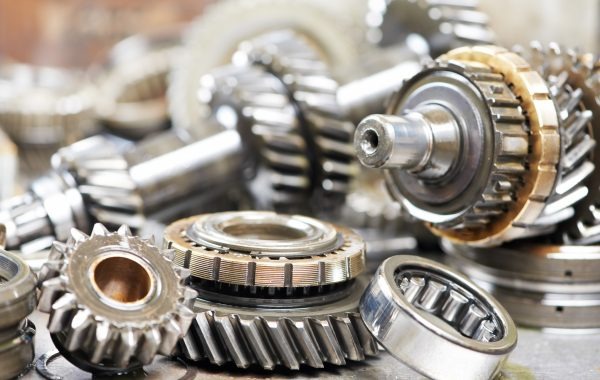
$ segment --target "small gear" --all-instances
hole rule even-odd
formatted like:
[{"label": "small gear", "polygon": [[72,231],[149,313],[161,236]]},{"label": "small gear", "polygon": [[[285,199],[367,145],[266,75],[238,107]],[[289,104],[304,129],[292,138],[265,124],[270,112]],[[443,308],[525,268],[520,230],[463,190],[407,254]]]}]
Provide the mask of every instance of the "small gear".
[{"label": "small gear", "polygon": [[365,270],[364,242],[358,235],[350,230],[311,218],[295,215],[288,215],[257,211],[229,212],[201,215],[177,221],[166,228],[164,238],[164,246],[175,251],[175,263],[189,269],[194,278],[235,285],[258,287],[303,287],[322,286],[345,282],[357,276]]},{"label": "small gear", "polygon": [[170,355],[177,342],[187,331],[193,318],[190,306],[197,293],[183,284],[190,271],[172,265],[173,252],[159,250],[151,241],[132,236],[128,227],[123,226],[115,233],[109,233],[103,225],[95,224],[91,236],[73,228],[69,241],[65,244],[56,242],[50,252],[49,259],[40,272],[39,281],[42,289],[39,304],[39,310],[49,313],[48,329],[55,344],[66,358],[82,369],[92,372],[122,372],[151,362],[156,354]]},{"label": "small gear", "polygon": [[313,305],[302,305],[303,300],[295,307],[278,305],[274,303],[269,307],[240,306],[230,302],[237,297],[219,298],[222,302],[210,302],[201,298],[197,298],[194,309],[197,313],[189,332],[179,343],[179,352],[181,356],[196,361],[205,359],[216,365],[222,365],[231,362],[243,369],[255,364],[267,370],[272,370],[279,366],[298,371],[302,365],[315,368],[323,368],[325,364],[344,365],[349,361],[361,361],[378,353],[377,344],[366,328],[357,310],[359,301],[367,282],[366,277],[359,277],[340,292],[319,297],[321,302]]},{"label": "small gear", "polygon": [[300,34],[289,30],[271,33],[242,43],[233,60],[262,64],[282,80],[299,110],[299,122],[303,130],[314,165],[313,175],[315,199],[319,205],[331,208],[343,203],[350,186],[350,182],[357,173],[352,142],[354,124],[346,120],[338,104],[336,96],[338,85],[329,72],[328,63],[319,50],[314,48],[310,41]]},{"label": "small gear", "polygon": [[494,43],[495,35],[488,25],[488,16],[478,10],[478,1],[464,0],[368,0],[368,11],[365,17],[368,30],[367,38],[370,42],[383,46],[395,45],[400,41],[405,41],[411,35],[419,35],[427,42],[431,56],[435,57],[446,52],[451,49],[466,45]]},{"label": "small gear", "polygon": [[267,33],[284,29],[296,30],[311,40],[327,59],[328,64],[336,68],[336,73],[346,78],[353,76],[356,64],[360,59],[362,32],[360,28],[356,28],[353,19],[346,17],[347,12],[339,12],[345,1],[267,0],[236,0],[216,3],[210,6],[186,33],[181,59],[174,69],[168,92],[169,105],[174,127],[180,128],[197,128],[199,122],[202,118],[202,111],[197,104],[196,91],[200,78],[214,68],[229,63],[234,52],[242,41]]}]

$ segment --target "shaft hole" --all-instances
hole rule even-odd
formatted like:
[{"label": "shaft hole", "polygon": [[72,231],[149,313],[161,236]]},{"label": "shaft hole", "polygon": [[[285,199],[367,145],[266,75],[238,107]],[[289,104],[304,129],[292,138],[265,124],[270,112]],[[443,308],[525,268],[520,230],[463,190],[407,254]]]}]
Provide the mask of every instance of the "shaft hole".
[{"label": "shaft hole", "polygon": [[555,308],[556,312],[561,313],[563,312],[563,308],[562,306],[558,306]]},{"label": "shaft hole", "polygon": [[362,141],[361,142],[361,147],[364,152],[369,155],[374,154],[378,147],[379,143],[379,138],[377,133],[373,129],[369,129],[364,132]]},{"label": "shaft hole", "polygon": [[143,299],[148,296],[151,290],[151,277],[147,270],[137,262],[128,258],[122,257],[108,257],[98,263],[94,271],[94,280],[97,286],[104,296],[118,302],[127,303],[132,303]]},{"label": "shaft hole", "polygon": [[566,270],[564,273],[565,276],[568,277],[572,277],[573,275],[572,271],[570,270]]}]

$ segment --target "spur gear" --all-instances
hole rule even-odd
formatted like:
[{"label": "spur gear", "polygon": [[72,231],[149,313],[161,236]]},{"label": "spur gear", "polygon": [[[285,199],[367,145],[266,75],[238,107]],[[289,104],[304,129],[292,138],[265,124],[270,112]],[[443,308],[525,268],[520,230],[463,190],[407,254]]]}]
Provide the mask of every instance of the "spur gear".
[{"label": "spur gear", "polygon": [[546,210],[547,201],[555,194],[562,173],[558,171],[561,155],[561,130],[554,101],[544,80],[523,58],[502,48],[490,46],[455,49],[441,57],[432,66],[413,78],[395,95],[387,115],[368,116],[359,126],[354,139],[359,158],[365,166],[388,168],[386,174],[391,193],[415,218],[428,222],[432,231],[451,240],[472,245],[488,246],[537,233],[534,228]]},{"label": "spur gear", "polygon": [[358,235],[350,230],[311,218],[295,215],[286,215],[269,212],[248,211],[246,212],[230,212],[201,215],[177,221],[166,228],[164,238],[164,245],[175,252],[175,263],[189,269],[194,278],[233,285],[260,287],[310,287],[330,285],[347,281],[356,277],[365,270],[364,243]]},{"label": "spur gear", "polygon": [[367,28],[367,39],[371,42],[385,47],[396,44],[400,41],[404,41],[411,36],[418,35],[426,41],[429,48],[430,55],[436,57],[451,49],[466,45],[494,43],[495,37],[493,31],[488,27],[488,16],[478,10],[478,0],[368,0],[368,11],[365,17]]},{"label": "spur gear", "polygon": [[50,252],[49,259],[40,272],[41,295],[38,309],[49,314],[48,329],[56,346],[66,358],[79,367],[90,372],[121,372],[150,363],[157,354],[170,355],[179,339],[187,332],[194,315],[190,308],[197,293],[183,284],[190,272],[172,264],[173,252],[159,250],[151,241],[132,236],[128,227],[124,225],[115,233],[110,233],[102,224],[95,224],[91,237],[74,228],[67,244],[56,242]]},{"label": "spur gear", "polygon": [[170,111],[174,126],[178,128],[195,128],[202,118],[196,99],[197,84],[202,76],[214,68],[230,62],[232,56],[242,41],[278,30],[289,29],[297,31],[313,43],[325,56],[328,63],[337,70],[336,74],[348,77],[353,74],[355,63],[359,61],[361,46],[356,42],[362,40],[360,27],[356,29],[352,17],[346,17],[346,12],[340,12],[342,1],[326,2],[310,0],[249,0],[224,1],[211,5],[186,33],[182,58],[174,69],[168,93]]},{"label": "spur gear", "polygon": [[378,353],[377,345],[358,313],[359,301],[368,280],[361,276],[337,294],[330,294],[326,297],[319,297],[323,301],[312,305],[302,305],[302,300],[297,306],[253,307],[235,305],[235,299],[240,297],[231,297],[226,300],[234,303],[211,302],[198,297],[193,309],[197,314],[188,333],[179,343],[179,355],[194,361],[207,360],[216,365],[221,365],[231,362],[243,369],[255,364],[267,370],[272,370],[279,366],[298,371],[301,366],[323,368],[325,364],[344,365],[351,361],[361,361]]}]

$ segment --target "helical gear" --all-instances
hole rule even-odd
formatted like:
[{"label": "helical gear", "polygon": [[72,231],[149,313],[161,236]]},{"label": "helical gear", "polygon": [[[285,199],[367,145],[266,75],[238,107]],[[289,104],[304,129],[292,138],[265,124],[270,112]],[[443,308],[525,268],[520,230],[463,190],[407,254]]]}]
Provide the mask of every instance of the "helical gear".
[{"label": "helical gear", "polygon": [[397,44],[399,39],[405,38],[410,34],[418,34],[426,40],[429,46],[430,54],[435,57],[453,48],[466,45],[493,43],[495,38],[493,32],[488,25],[488,16],[478,10],[478,1],[450,0],[368,0],[368,11],[365,17],[367,26],[367,39],[371,42],[386,46]]},{"label": "helical gear", "polygon": [[315,167],[313,177],[315,197],[321,200],[321,204],[339,204],[343,202],[350,186],[350,182],[357,172],[352,145],[354,125],[344,117],[336,99],[338,84],[330,73],[325,57],[303,36],[291,31],[276,32],[242,43],[234,59],[265,65],[272,72],[284,82],[293,100],[299,109],[299,121],[308,144],[308,148],[314,158],[313,165]]},{"label": "helical gear", "polygon": [[41,270],[39,278],[41,291],[39,310],[50,313],[48,329],[55,343],[66,358],[83,369],[90,371],[122,371],[150,363],[157,354],[170,355],[178,340],[187,332],[193,317],[190,307],[196,292],[182,284],[190,272],[172,264],[173,252],[159,250],[151,241],[132,236],[127,226],[123,226],[115,233],[110,233],[102,224],[95,224],[91,237],[74,228],[67,244],[56,242],[51,250],[48,261]]},{"label": "helical gear", "polygon": [[215,114],[218,118],[222,108],[233,107],[237,116],[235,125],[227,126],[238,129],[242,135],[247,136],[251,142],[249,149],[253,150],[259,161],[256,167],[254,177],[249,180],[248,188],[257,207],[280,210],[299,210],[306,205],[311,183],[311,171],[306,140],[302,132],[295,108],[289,97],[284,84],[272,74],[259,67],[226,65],[202,77],[198,95],[202,107],[206,107],[208,113]]},{"label": "helical gear", "polygon": [[[197,84],[201,77],[214,68],[229,63],[238,45],[243,41],[262,34],[284,29],[292,29],[307,36],[327,58],[327,62],[346,78],[353,76],[356,64],[359,60],[361,49],[357,41],[362,41],[362,29],[355,28],[354,19],[345,17],[347,13],[339,11],[346,1],[332,1],[324,2],[316,1],[262,0],[242,0],[213,3],[188,30],[184,39],[184,48],[183,55],[174,69],[168,93],[169,106],[174,126],[180,128],[195,128],[202,117],[202,111],[198,106],[196,100]],[[215,39],[215,34],[221,37]]]}]

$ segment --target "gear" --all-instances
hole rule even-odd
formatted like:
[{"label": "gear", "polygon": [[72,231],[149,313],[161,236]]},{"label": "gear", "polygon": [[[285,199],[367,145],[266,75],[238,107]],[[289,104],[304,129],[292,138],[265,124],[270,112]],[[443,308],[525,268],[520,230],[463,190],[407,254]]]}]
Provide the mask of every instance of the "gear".
[{"label": "gear", "polygon": [[374,115],[361,122],[354,140],[361,162],[367,166],[389,168],[386,173],[392,196],[401,202],[412,216],[430,223],[431,230],[441,236],[471,245],[496,245],[508,240],[527,236],[543,212],[548,198],[554,194],[556,182],[560,177],[557,168],[560,157],[560,135],[556,109],[545,81],[520,57],[499,47],[482,46],[454,50],[438,59],[434,65],[409,81],[396,95],[391,104],[389,114],[403,113],[401,117],[388,115]]},{"label": "gear", "polygon": [[355,27],[353,20],[340,10],[345,1],[326,2],[310,0],[256,0],[250,1],[238,0],[217,3],[210,6],[188,31],[185,40],[183,56],[174,70],[168,93],[169,104],[174,126],[180,128],[196,128],[202,117],[202,110],[198,108],[196,97],[197,85],[201,77],[214,68],[230,62],[232,55],[242,41],[270,32],[285,29],[291,29],[303,34],[322,52],[331,68],[336,67],[336,75],[347,78],[354,74],[355,63],[359,62],[361,49],[362,31]]},{"label": "gear", "polygon": [[306,217],[285,215],[268,212],[250,211],[246,212],[230,212],[201,215],[177,221],[166,228],[164,238],[165,246],[176,251],[175,262],[183,267],[190,269],[194,278],[235,285],[259,287],[304,287],[321,286],[344,282],[356,277],[365,270],[364,243],[357,234],[347,229]]},{"label": "gear", "polygon": [[55,242],[49,256],[49,260],[41,270],[39,278],[42,289],[38,309],[49,314],[48,328],[54,342],[64,356],[80,368],[93,372],[125,371],[152,361],[156,354],[170,355],[178,340],[186,333],[193,318],[193,314],[189,307],[197,292],[182,285],[190,272],[172,264],[172,252],[159,250],[151,241],[132,236],[128,227],[122,226],[117,233],[109,233],[103,225],[95,224],[91,236],[73,228],[70,240],[66,244]]},{"label": "gear", "polygon": [[[299,210],[306,206],[310,185],[311,174],[306,141],[302,134],[294,105],[290,101],[285,87],[278,78],[258,67],[228,65],[212,71],[202,78],[198,94],[201,106],[206,107],[207,113],[216,115],[217,119],[226,127],[237,128],[243,136],[247,136],[250,147],[260,157],[254,177],[246,184],[258,208],[274,208],[278,210]],[[229,122],[219,115],[232,108],[237,116],[234,122]]]},{"label": "gear", "polygon": [[243,61],[263,64],[285,83],[292,99],[299,109],[299,122],[308,143],[308,148],[314,157],[314,169],[315,195],[318,205],[334,208],[345,200],[345,195],[349,190],[350,182],[358,170],[354,162],[354,151],[352,147],[352,138],[354,130],[354,124],[346,120],[337,102],[337,94],[338,84],[329,73],[326,61],[304,36],[292,31],[278,31],[243,43],[234,57],[234,61],[243,57]]},{"label": "gear", "polygon": [[180,355],[195,361],[206,359],[214,364],[222,365],[230,361],[242,369],[255,364],[271,371],[279,365],[289,369],[298,370],[302,364],[314,368],[323,368],[326,363],[337,365],[344,365],[349,361],[362,361],[368,356],[376,355],[378,351],[377,345],[364,324],[357,311],[359,301],[367,282],[367,278],[359,277],[337,296],[329,295],[327,300],[315,305],[300,305],[296,307],[258,307],[238,306],[221,302],[210,302],[198,297],[194,309],[198,313],[187,335],[179,343]]},{"label": "gear", "polygon": [[465,0],[369,0],[367,14],[365,18],[368,27],[367,38],[370,42],[385,46],[395,45],[400,41],[405,41],[409,35],[418,35],[425,39],[428,45],[431,56],[435,57],[446,52],[451,49],[466,45],[483,44],[489,44],[494,42],[495,38],[493,31],[488,27],[488,16],[478,10],[478,0]]}]

